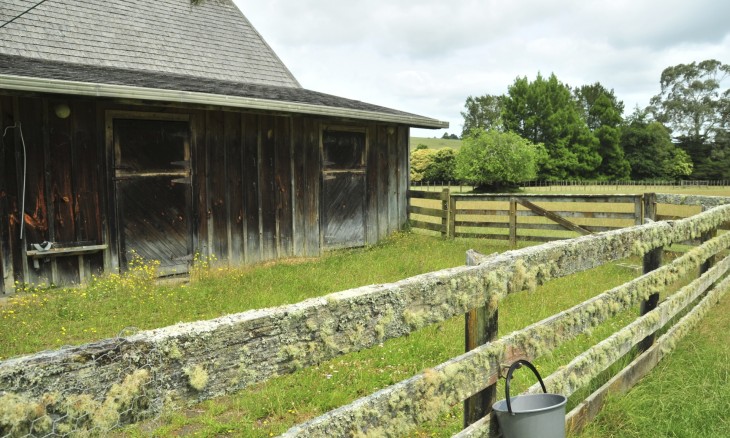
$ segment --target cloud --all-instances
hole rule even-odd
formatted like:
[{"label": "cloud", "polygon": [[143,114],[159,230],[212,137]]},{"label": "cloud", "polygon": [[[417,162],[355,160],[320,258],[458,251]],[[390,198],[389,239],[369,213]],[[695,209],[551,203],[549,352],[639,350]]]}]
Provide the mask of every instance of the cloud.
[{"label": "cloud", "polygon": [[[352,0],[347,2],[332,0],[264,1],[234,0],[305,87],[445,120],[451,123],[450,132],[459,132],[464,101],[468,95],[504,94],[517,76],[535,77],[538,72],[548,75],[554,72],[561,81],[573,86],[599,82],[615,91],[630,113],[636,105],[646,106],[651,96],[658,93],[660,72],[668,66],[711,58],[730,63],[730,27],[725,23],[730,11],[730,3],[713,0],[649,0],[641,1],[556,0],[549,2],[538,0],[455,0],[451,2],[440,0]],[[425,135],[441,135],[437,132],[416,130]]]}]

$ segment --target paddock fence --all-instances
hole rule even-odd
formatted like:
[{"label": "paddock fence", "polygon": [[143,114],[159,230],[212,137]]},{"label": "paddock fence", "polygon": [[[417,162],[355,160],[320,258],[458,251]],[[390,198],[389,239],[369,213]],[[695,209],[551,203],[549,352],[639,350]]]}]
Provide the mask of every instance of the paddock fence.
[{"label": "paddock fence", "polygon": [[[489,256],[469,252],[468,265],[420,275],[390,284],[365,286],[277,308],[254,310],[224,317],[141,332],[99,342],[0,361],[0,437],[102,434],[122,425],[158,415],[161,411],[215,397],[352,352],[369,348],[457,316],[466,315],[466,353],[328,413],[292,427],[283,437],[402,436],[459,404],[465,403],[465,428],[457,437],[499,437],[488,411],[504,364],[520,359],[534,360],[619,314],[641,306],[638,317],[545,378],[550,391],[570,396],[638,346],[643,352],[609,382],[580,403],[565,419],[570,429],[576,429],[589,420],[607,394],[630,385],[673,349],[676,344],[730,288],[729,268],[730,233],[717,233],[718,228],[730,220],[728,199],[694,198],[674,199],[706,210],[686,219],[655,222],[538,245]],[[550,317],[497,339],[499,303],[508,295],[529,292],[550,281],[636,256],[644,257],[644,274]],[[695,240],[702,242],[674,260],[662,264],[662,249],[674,243]],[[669,294],[669,286],[683,280],[688,284]]]},{"label": "paddock fence", "polygon": [[[418,191],[414,190],[408,191],[408,206],[410,227],[437,233],[444,237],[467,237],[509,241],[515,247],[518,241],[544,242],[577,237],[582,235],[619,229],[643,223],[647,220],[675,220],[693,216],[704,209],[694,196],[646,193],[635,195],[621,195],[588,194],[576,195],[554,194],[473,194],[455,193],[444,187],[440,192]],[[645,212],[651,209],[652,217],[646,217]],[[716,197],[703,197],[709,200]]]}]

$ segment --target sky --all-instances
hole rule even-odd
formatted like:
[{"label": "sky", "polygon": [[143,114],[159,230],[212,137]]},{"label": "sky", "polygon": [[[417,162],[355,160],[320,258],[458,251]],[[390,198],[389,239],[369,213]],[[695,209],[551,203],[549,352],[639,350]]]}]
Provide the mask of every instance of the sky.
[{"label": "sky", "polygon": [[560,81],[573,87],[599,82],[624,102],[627,114],[647,106],[651,97],[659,93],[661,72],[667,67],[711,58],[730,64],[730,0],[418,0],[233,0],[291,71],[304,88],[401,110],[449,122],[450,128],[443,130],[412,129],[411,136],[440,137],[445,132],[461,134],[463,119],[460,113],[467,97],[488,94],[504,94],[517,77],[535,78],[539,71],[544,77],[554,73]]}]

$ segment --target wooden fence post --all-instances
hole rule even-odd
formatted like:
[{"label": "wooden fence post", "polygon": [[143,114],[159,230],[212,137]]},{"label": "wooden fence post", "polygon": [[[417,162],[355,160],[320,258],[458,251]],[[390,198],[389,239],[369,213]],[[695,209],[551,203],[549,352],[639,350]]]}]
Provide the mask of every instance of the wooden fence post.
[{"label": "wooden fence post", "polygon": [[[488,300],[484,306],[472,310],[465,314],[465,349],[467,352],[476,348],[486,343],[497,339],[498,329],[498,307],[491,308],[489,304],[492,300]],[[491,412],[491,407],[496,400],[496,383],[469,398],[464,401],[464,414],[463,423],[465,428],[482,418]],[[469,250],[466,261],[468,266],[474,266],[478,264],[478,260],[474,258],[476,254]]]},{"label": "wooden fence post", "polygon": [[442,191],[441,198],[442,203],[441,207],[442,211],[447,212],[442,218],[442,229],[441,233],[442,237],[447,237],[449,234],[448,225],[449,227],[449,189],[445,187]]},{"label": "wooden fence post", "polygon": [[[699,276],[701,276],[705,273],[715,265],[717,261],[717,255],[714,255],[706,260],[700,267]],[[701,243],[706,242],[716,237],[717,237],[718,229],[716,228],[701,235]],[[707,209],[703,206],[702,210],[703,212]]]},{"label": "wooden fence post", "polygon": [[[643,273],[646,274],[660,267],[662,263],[663,247],[659,247],[648,252],[643,258]],[[656,220],[657,211],[656,206],[656,193],[646,193],[644,196],[644,219]],[[659,298],[659,293],[654,293],[641,303],[640,310],[640,314],[643,315],[656,308]],[[651,334],[639,343],[639,351],[646,351],[654,343],[655,335]]]},{"label": "wooden fence post", "polygon": [[456,207],[457,197],[453,196],[449,197],[448,215],[449,219],[448,230],[448,235],[451,239],[456,237],[455,225],[456,219]]},{"label": "wooden fence post", "polygon": [[645,212],[643,207],[644,199],[644,195],[637,195],[634,202],[635,206],[634,215],[635,213],[635,225],[640,225],[644,223]]},{"label": "wooden fence post", "polygon": [[509,211],[509,243],[511,248],[515,248],[517,244],[517,200],[514,198],[510,198]]}]

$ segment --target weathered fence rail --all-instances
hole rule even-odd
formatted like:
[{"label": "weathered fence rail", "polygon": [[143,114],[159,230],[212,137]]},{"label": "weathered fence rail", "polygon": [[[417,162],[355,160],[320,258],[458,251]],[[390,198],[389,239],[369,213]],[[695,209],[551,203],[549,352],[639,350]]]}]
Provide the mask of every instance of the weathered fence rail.
[{"label": "weathered fence rail", "polygon": [[[78,431],[97,433],[156,414],[167,404],[182,405],[223,394],[351,352],[376,346],[381,342],[480,308],[495,312],[504,296],[533,288],[551,280],[636,255],[644,255],[676,242],[706,237],[706,242],[667,265],[554,316],[505,337],[489,342],[434,368],[289,430],[287,436],[399,435],[496,383],[501,364],[517,358],[535,358],[612,316],[651,297],[674,280],[692,275],[703,266],[707,272],[698,280],[652,310],[609,343],[586,353],[550,379],[559,391],[570,393],[612,362],[615,354],[641,341],[721,278],[730,266],[727,258],[710,267],[730,245],[730,233],[710,238],[719,225],[730,221],[730,205],[716,207],[690,218],[669,222],[658,222],[536,246],[479,259],[477,264],[425,274],[390,284],[361,287],[283,307],[251,311],[207,321],[182,324],[81,346],[0,361],[0,436],[62,434]],[[489,427],[482,419],[464,432],[486,436]],[[729,287],[724,280],[706,296],[715,299]],[[722,201],[684,198],[676,201],[714,205]]]}]

